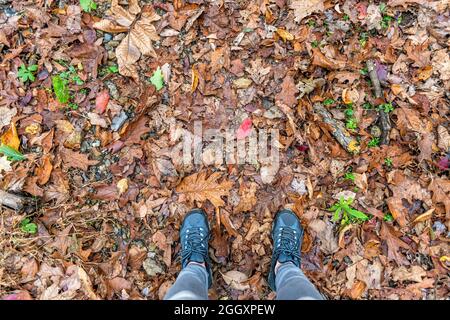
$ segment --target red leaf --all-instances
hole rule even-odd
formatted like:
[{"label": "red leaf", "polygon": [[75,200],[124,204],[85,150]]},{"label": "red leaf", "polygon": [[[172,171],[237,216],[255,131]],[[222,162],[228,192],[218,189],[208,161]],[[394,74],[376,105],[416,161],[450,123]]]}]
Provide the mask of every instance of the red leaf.
[{"label": "red leaf", "polygon": [[97,95],[96,100],[96,109],[97,113],[101,114],[105,112],[107,105],[109,101],[109,94],[108,90],[103,90]]},{"label": "red leaf", "polygon": [[238,140],[243,139],[249,135],[251,131],[252,127],[252,122],[250,118],[246,118],[242,123],[238,129],[236,135],[236,136]]}]

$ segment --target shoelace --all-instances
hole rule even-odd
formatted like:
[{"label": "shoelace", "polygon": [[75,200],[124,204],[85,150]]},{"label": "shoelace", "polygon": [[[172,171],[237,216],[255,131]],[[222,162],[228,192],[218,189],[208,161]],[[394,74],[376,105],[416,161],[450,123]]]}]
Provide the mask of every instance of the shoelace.
[{"label": "shoelace", "polygon": [[280,233],[279,240],[280,241],[276,243],[276,247],[275,251],[278,253],[284,253],[300,259],[300,255],[299,250],[297,243],[297,242],[299,235],[289,228],[281,228]]},{"label": "shoelace", "polygon": [[205,232],[198,227],[189,228],[189,232],[186,236],[184,250],[182,250],[181,255],[182,261],[189,258],[193,253],[196,253],[206,257],[207,253],[207,250],[203,243],[205,237],[201,235]]}]

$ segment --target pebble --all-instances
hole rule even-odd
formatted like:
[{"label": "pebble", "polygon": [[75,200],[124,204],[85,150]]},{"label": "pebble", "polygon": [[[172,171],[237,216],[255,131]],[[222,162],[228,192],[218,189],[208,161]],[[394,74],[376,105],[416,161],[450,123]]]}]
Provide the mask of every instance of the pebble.
[{"label": "pebble", "polygon": [[120,95],[116,86],[112,81],[106,81],[105,84],[109,90],[109,92],[111,96],[114,100],[118,100],[120,97]]},{"label": "pebble", "polygon": [[120,114],[112,119],[111,129],[114,131],[118,131],[122,126],[128,118],[127,114],[123,111],[121,111]]},{"label": "pebble", "polygon": [[103,39],[104,37],[104,41],[107,42],[111,41],[113,37],[112,36],[111,34],[107,33],[105,33]]}]

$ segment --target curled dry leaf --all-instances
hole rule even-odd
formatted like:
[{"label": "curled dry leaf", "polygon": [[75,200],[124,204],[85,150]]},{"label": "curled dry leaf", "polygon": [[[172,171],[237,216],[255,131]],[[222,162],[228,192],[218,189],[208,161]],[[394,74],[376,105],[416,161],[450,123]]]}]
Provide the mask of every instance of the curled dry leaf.
[{"label": "curled dry leaf", "polygon": [[221,273],[224,280],[226,284],[230,285],[231,288],[238,290],[245,290],[250,288],[249,284],[245,283],[248,279],[248,278],[245,274],[241,272],[236,270],[232,270],[225,273]]}]

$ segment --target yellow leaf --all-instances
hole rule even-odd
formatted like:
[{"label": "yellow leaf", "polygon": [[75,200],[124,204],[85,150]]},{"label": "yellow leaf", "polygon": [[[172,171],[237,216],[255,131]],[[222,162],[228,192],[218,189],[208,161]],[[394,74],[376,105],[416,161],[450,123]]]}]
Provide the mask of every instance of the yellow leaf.
[{"label": "yellow leaf", "polygon": [[352,140],[349,144],[348,147],[348,151],[352,153],[357,153],[361,150],[360,149],[356,140]]},{"label": "yellow leaf", "polygon": [[234,181],[224,180],[220,183],[216,181],[222,176],[218,171],[206,178],[206,172],[203,171],[184,178],[180,184],[176,188],[176,192],[184,194],[191,202],[197,201],[202,202],[208,200],[217,208],[225,205],[222,196],[228,196]]},{"label": "yellow leaf", "polygon": [[18,151],[19,151],[20,141],[19,137],[18,136],[16,127],[14,122],[12,122],[10,128],[5,132],[1,138],[1,143],[10,147]]},{"label": "yellow leaf", "polygon": [[420,215],[412,222],[414,223],[423,222],[431,218],[433,213],[435,209],[436,208],[433,208]]},{"label": "yellow leaf", "polygon": [[277,28],[276,32],[277,32],[279,36],[283,39],[284,42],[289,41],[290,41],[294,40],[294,36],[290,33],[287,31],[283,29]]},{"label": "yellow leaf", "polygon": [[199,74],[197,70],[193,67],[192,70],[191,90],[192,94],[195,91],[198,85],[199,79]]},{"label": "yellow leaf", "polygon": [[25,128],[25,132],[28,134],[34,135],[38,133],[40,130],[40,125],[38,123],[34,123],[30,125]]},{"label": "yellow leaf", "polygon": [[117,187],[119,191],[119,194],[121,194],[125,193],[128,189],[128,180],[126,178],[122,178],[124,179],[119,180],[117,184]]}]

